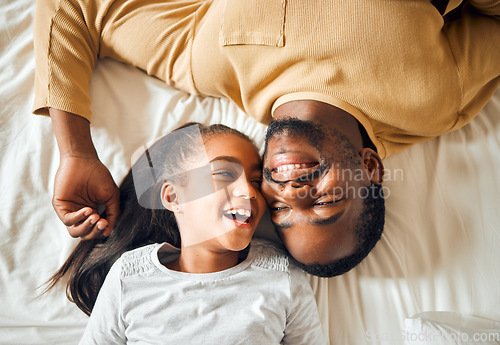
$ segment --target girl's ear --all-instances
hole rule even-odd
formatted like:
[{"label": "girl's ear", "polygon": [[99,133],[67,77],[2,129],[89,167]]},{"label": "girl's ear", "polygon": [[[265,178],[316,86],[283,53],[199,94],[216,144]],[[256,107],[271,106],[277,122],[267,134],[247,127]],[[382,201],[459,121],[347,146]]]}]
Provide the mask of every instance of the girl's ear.
[{"label": "girl's ear", "polygon": [[162,187],[161,190],[161,200],[164,207],[172,212],[178,212],[180,211],[180,207],[178,202],[178,198],[177,194],[173,185],[168,182],[165,182]]},{"label": "girl's ear", "polygon": [[363,166],[367,173],[370,181],[377,184],[381,184],[383,182],[384,168],[382,161],[379,155],[373,150],[369,148],[364,148],[360,150],[360,155],[362,160]]}]

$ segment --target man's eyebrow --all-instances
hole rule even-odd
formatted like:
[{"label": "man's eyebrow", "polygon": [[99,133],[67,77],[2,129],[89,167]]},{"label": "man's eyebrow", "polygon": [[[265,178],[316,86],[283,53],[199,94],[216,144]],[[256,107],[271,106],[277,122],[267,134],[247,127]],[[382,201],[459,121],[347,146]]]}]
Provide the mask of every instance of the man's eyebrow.
[{"label": "man's eyebrow", "polygon": [[[309,223],[313,225],[323,225],[332,224],[338,221],[338,220],[344,213],[344,211],[335,214],[329,217],[325,218],[312,218],[307,221]],[[291,227],[296,223],[292,222],[288,222],[290,221],[279,224],[277,223],[273,223],[277,231],[281,231],[287,229]]]},{"label": "man's eyebrow", "polygon": [[318,218],[310,219],[309,222],[310,224],[317,225],[321,225],[332,224],[338,221],[338,220],[344,213],[344,211],[341,211],[327,218]]}]

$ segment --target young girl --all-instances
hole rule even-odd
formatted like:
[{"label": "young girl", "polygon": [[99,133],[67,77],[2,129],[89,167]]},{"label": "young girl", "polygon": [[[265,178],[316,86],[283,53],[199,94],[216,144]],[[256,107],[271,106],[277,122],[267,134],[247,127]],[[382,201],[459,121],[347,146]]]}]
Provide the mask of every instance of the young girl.
[{"label": "young girl", "polygon": [[267,205],[259,191],[261,179],[261,163],[257,150],[246,135],[222,125],[204,126],[196,124],[183,127],[163,137],[141,155],[121,185],[121,216],[114,231],[108,239],[81,242],[65,264],[52,280],[52,285],[69,272],[68,296],[85,312],[91,316],[80,344],[294,344],[315,345],[324,343],[314,297],[302,271],[290,264],[286,255],[269,243],[250,240]]}]

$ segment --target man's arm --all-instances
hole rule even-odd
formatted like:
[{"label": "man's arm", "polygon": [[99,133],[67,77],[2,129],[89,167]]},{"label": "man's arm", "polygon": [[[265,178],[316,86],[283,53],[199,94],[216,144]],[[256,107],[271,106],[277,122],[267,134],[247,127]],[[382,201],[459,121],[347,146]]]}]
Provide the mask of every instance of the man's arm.
[{"label": "man's arm", "polygon": [[[82,117],[50,107],[49,111],[60,153],[60,165],[56,174],[52,204],[58,216],[68,229],[71,236],[80,237],[85,240],[102,236],[108,236],[114,226],[119,210],[119,191],[109,171],[100,161],[92,141],[89,121]],[[97,203],[103,203],[106,208],[106,219],[100,217],[97,213]]]},{"label": "man's arm", "polygon": [[445,24],[443,30],[450,45],[451,50],[457,66],[457,70],[462,90],[462,98],[460,108],[456,110],[460,115],[453,129],[458,129],[473,119],[484,106],[495,92],[500,82],[500,65],[498,61],[498,53],[500,49],[500,6],[499,0],[476,0],[474,1],[466,1],[460,11],[458,18]]},{"label": "man's arm", "polygon": [[[36,61],[34,114],[50,115],[60,152],[60,164],[55,179],[53,205],[58,216],[67,227],[71,236],[87,239],[109,234],[116,220],[118,212],[118,190],[108,170],[99,160],[91,138],[89,121],[91,117],[89,91],[89,82],[98,57],[101,22],[110,0],[75,1],[71,0],[37,0],[34,29],[35,61]],[[106,219],[101,218],[97,213],[98,202],[106,205]]]}]

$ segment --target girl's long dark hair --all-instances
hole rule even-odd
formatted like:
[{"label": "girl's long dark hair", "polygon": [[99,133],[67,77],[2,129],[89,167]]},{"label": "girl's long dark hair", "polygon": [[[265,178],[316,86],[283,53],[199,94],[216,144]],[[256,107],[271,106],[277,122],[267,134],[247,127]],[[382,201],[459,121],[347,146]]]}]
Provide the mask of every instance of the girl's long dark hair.
[{"label": "girl's long dark hair", "polygon": [[[174,214],[163,207],[154,207],[148,208],[142,207],[143,203],[138,200],[132,172],[147,175],[151,175],[148,169],[152,156],[155,162],[164,162],[163,170],[170,170],[171,175],[176,170],[182,170],[182,161],[195,152],[185,143],[190,143],[189,138],[181,138],[185,140],[179,145],[178,137],[174,144],[168,134],[159,140],[137,160],[120,185],[120,214],[112,233],[108,238],[83,241],[79,243],[62,266],[48,281],[46,291],[50,290],[64,277],[68,277],[66,292],[68,299],[76,304],[85,314],[90,315],[94,306],[97,296],[107,274],[114,262],[125,252],[149,244],[167,242],[180,248],[180,236]],[[208,135],[219,134],[233,134],[251,141],[247,136],[231,128],[221,125],[206,126],[198,124],[204,140]],[[158,203],[159,191],[164,180],[159,175],[150,192],[153,205]],[[190,123],[180,127],[183,128],[196,123]],[[136,167],[143,167],[142,171]]]}]

